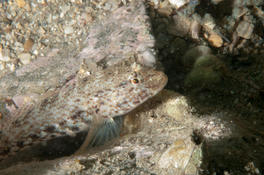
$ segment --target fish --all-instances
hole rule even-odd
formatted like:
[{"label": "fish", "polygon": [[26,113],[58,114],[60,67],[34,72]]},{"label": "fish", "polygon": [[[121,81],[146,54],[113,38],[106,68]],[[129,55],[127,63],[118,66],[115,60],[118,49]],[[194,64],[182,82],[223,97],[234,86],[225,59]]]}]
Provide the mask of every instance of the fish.
[{"label": "fish", "polygon": [[0,119],[1,128],[0,137],[0,162],[8,157],[16,154],[26,149],[38,144],[47,144],[53,146],[51,140],[66,136],[73,137],[82,132],[89,130],[86,138],[77,153],[84,151],[88,146],[97,142],[102,143],[112,137],[118,135],[119,131],[116,123],[115,118],[123,116],[136,108],[149,99],[154,96],[164,88],[168,80],[167,76],[161,71],[135,63],[124,61],[118,64],[92,72],[85,69],[80,69],[75,78],[63,86],[60,91],[42,99],[38,104],[32,105],[19,112],[16,116],[12,116],[13,120],[3,124]]}]

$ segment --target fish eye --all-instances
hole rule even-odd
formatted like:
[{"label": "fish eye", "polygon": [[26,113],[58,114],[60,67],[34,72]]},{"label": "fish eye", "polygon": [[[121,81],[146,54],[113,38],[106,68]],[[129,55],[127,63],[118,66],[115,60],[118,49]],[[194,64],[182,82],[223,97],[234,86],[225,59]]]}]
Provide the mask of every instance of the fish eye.
[{"label": "fish eye", "polygon": [[135,78],[131,80],[131,83],[136,84],[140,83],[139,82],[139,79]]}]

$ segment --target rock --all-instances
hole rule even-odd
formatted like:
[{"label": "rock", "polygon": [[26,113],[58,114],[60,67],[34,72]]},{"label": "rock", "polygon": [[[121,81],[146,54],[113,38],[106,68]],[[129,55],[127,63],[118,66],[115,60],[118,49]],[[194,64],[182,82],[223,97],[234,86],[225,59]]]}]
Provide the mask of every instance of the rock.
[{"label": "rock", "polygon": [[187,111],[188,107],[187,99],[185,97],[181,96],[178,94],[177,98],[173,98],[174,95],[176,94],[169,91],[165,93],[171,93],[172,98],[169,98],[166,103],[163,104],[163,109],[164,111],[167,115],[172,117],[178,121],[183,121],[185,118],[184,111]]},{"label": "rock", "polygon": [[17,3],[18,7],[23,8],[26,4],[24,0],[16,0],[16,5]]},{"label": "rock", "polygon": [[194,20],[191,25],[191,37],[194,39],[199,39],[199,35],[201,28],[201,27],[200,23],[195,20]]},{"label": "rock", "polygon": [[244,7],[243,8],[235,7],[234,7],[232,11],[232,15],[234,19],[238,19],[244,15],[248,12],[248,9]]},{"label": "rock", "polygon": [[29,52],[31,49],[34,43],[34,41],[33,40],[29,38],[29,40],[28,38],[24,44],[24,50],[25,52]]},{"label": "rock", "polygon": [[7,67],[12,73],[15,69],[15,64],[11,63],[7,63],[6,65],[6,69]]},{"label": "rock", "polygon": [[193,67],[193,65],[198,58],[203,55],[206,55],[211,54],[211,49],[209,47],[201,45],[202,46],[199,46],[192,48],[186,52],[184,56],[182,58],[182,63],[186,69],[189,69]]},{"label": "rock", "polygon": [[141,55],[141,58],[140,56],[138,61],[142,64],[150,67],[154,67],[156,64],[156,58],[152,51],[148,50],[144,51]]},{"label": "rock", "polygon": [[158,9],[158,13],[166,17],[169,17],[173,10],[171,9],[173,8],[165,7],[164,8],[160,8]]},{"label": "rock", "polygon": [[211,34],[208,39],[209,43],[213,46],[218,48],[222,46],[223,45],[223,41],[221,37],[219,35],[215,34]]},{"label": "rock", "polygon": [[223,76],[221,70],[225,69],[225,66],[223,62],[219,59],[213,55],[205,55],[197,58],[194,65],[192,70],[187,76],[184,83],[185,83],[185,87],[188,88],[193,89],[191,90],[195,92],[199,91],[198,92],[203,89],[210,89],[218,85],[221,81]]},{"label": "rock", "polygon": [[5,62],[10,61],[10,57],[6,55],[4,55],[0,50],[0,61],[1,61]]},{"label": "rock", "polygon": [[203,26],[204,26],[212,30],[213,30],[216,25],[214,19],[211,15],[212,14],[206,13],[203,18]]},{"label": "rock", "polygon": [[5,68],[5,64],[1,62],[0,63],[0,70],[4,70]]},{"label": "rock", "polygon": [[224,0],[211,0],[212,3],[216,5]]},{"label": "rock", "polygon": [[31,59],[31,55],[28,53],[22,53],[18,55],[18,57],[23,64],[26,65],[24,64],[29,64]]},{"label": "rock", "polygon": [[184,16],[176,15],[173,16],[174,23],[170,25],[169,26],[167,30],[168,30],[168,33],[176,36],[184,37],[189,33],[191,25],[191,23],[190,19]]},{"label": "rock", "polygon": [[165,152],[161,157],[158,163],[160,168],[168,168],[173,167],[180,170],[179,171],[179,172],[183,172],[188,164],[192,154],[195,147],[194,143],[190,140],[192,139],[177,139]]},{"label": "rock", "polygon": [[171,4],[176,7],[176,9],[180,8],[189,2],[189,0],[169,0],[170,4]]},{"label": "rock", "polygon": [[194,68],[206,67],[210,67],[216,64],[219,60],[216,56],[209,54],[205,55],[203,55],[197,58],[197,59],[194,64]]},{"label": "rock", "polygon": [[238,36],[239,36],[246,39],[250,39],[254,28],[254,25],[253,24],[246,21],[241,21],[236,29]]},{"label": "rock", "polygon": [[64,32],[66,35],[71,34],[75,31],[74,30],[72,26],[67,26],[64,28]]}]

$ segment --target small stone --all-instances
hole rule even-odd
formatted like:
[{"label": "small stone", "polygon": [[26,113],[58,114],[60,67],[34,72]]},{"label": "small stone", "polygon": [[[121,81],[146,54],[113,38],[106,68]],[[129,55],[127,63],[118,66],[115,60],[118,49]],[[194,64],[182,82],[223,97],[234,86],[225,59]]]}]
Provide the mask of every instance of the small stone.
[{"label": "small stone", "polygon": [[254,25],[246,21],[241,21],[236,29],[238,36],[246,39],[250,39],[254,28]]},{"label": "small stone", "polygon": [[71,34],[72,34],[74,30],[72,26],[67,26],[64,28],[64,32],[66,35]]},{"label": "small stone", "polygon": [[24,44],[24,50],[25,52],[29,52],[31,50],[34,43],[34,41],[33,40],[29,38],[29,40],[28,38]]},{"label": "small stone", "polygon": [[255,7],[255,14],[260,18],[263,20],[264,20],[264,11],[260,8],[255,6],[254,9]]},{"label": "small stone", "polygon": [[234,19],[238,19],[244,15],[248,12],[248,9],[244,7],[244,8],[235,7],[234,9],[233,7],[232,14],[232,15]]},{"label": "small stone", "polygon": [[177,120],[178,121],[184,121],[186,116],[182,115],[187,109],[188,107],[187,99],[185,97],[181,96],[180,95],[175,93],[174,95],[173,93],[173,98],[169,98],[164,105],[164,110],[167,115]]},{"label": "small stone", "polygon": [[173,10],[172,9],[168,7],[163,7],[165,8],[160,8],[158,9],[158,13],[164,16],[169,17],[171,14]]},{"label": "small stone", "polygon": [[80,23],[86,25],[87,23],[91,23],[94,19],[91,13],[85,13],[83,12],[79,18],[80,18]]},{"label": "small stone", "polygon": [[180,139],[175,141],[162,155],[158,163],[159,167],[162,168],[168,168],[171,166],[178,169],[183,170],[184,170],[189,162],[190,159],[194,149],[194,145],[189,137],[186,139]]},{"label": "small stone", "polygon": [[184,16],[176,15],[173,16],[174,23],[169,26],[167,30],[168,30],[168,33],[173,35],[183,37],[187,35],[188,35],[189,31],[190,31],[191,23],[190,19]]},{"label": "small stone", "polygon": [[39,53],[37,49],[36,49],[32,52],[34,55],[38,55]]},{"label": "small stone", "polygon": [[4,32],[9,33],[12,31],[12,26],[10,25],[6,25],[5,29],[4,27]]},{"label": "small stone", "polygon": [[5,68],[5,64],[0,62],[0,70],[4,70]]},{"label": "small stone", "polygon": [[1,61],[5,62],[10,61],[10,58],[7,53],[6,55],[5,53],[0,46],[0,61]]},{"label": "small stone", "polygon": [[39,4],[46,5],[46,1],[44,0],[39,0],[37,1]]},{"label": "small stone", "polygon": [[215,25],[216,25],[214,19],[211,15],[212,14],[207,13],[204,15],[203,22],[204,26],[205,26],[210,29],[212,29],[210,30],[214,29]]},{"label": "small stone", "polygon": [[13,72],[15,69],[15,64],[11,63],[10,64],[6,64],[6,65],[9,69],[9,70]]},{"label": "small stone", "polygon": [[191,33],[191,37],[194,39],[199,39],[199,35],[201,28],[201,27],[200,23],[195,20],[195,21],[192,22],[190,30],[192,31],[190,31]]},{"label": "small stone", "polygon": [[170,3],[167,1],[163,1],[162,3],[161,1],[158,8],[165,8],[170,6]]},{"label": "small stone", "polygon": [[31,57],[32,56],[28,53],[22,53],[18,55],[18,57],[23,64],[27,64],[30,63]]},{"label": "small stone", "polygon": [[208,40],[212,46],[219,48],[220,47],[223,45],[223,41],[221,37],[219,35],[215,34],[211,34],[208,39]]},{"label": "small stone", "polygon": [[159,3],[159,0],[152,0],[152,1],[156,7]]},{"label": "small stone", "polygon": [[40,26],[38,32],[43,35],[46,33],[45,29],[41,27]]},{"label": "small stone", "polygon": [[[211,89],[219,85],[220,84],[223,77],[223,73],[226,68],[225,64],[218,58],[213,55],[205,55],[198,58],[197,58],[191,71],[187,76],[184,81],[185,88],[186,88],[196,94],[203,91],[205,89]],[[205,100],[204,97],[203,99],[199,99],[201,100]]]},{"label": "small stone", "polygon": [[0,52],[0,61],[4,61],[5,62],[10,61],[10,57],[6,56],[3,56]]},{"label": "small stone", "polygon": [[26,11],[30,12],[31,10],[31,8],[29,4],[27,3],[24,8]]},{"label": "small stone", "polygon": [[214,5],[216,5],[224,0],[211,0]]},{"label": "small stone", "polygon": [[140,62],[144,65],[151,67],[153,67],[156,63],[156,58],[152,51],[148,50],[147,50],[143,52],[141,57],[139,58],[139,62]]},{"label": "small stone", "polygon": [[177,9],[183,6],[189,2],[189,0],[169,0],[170,4],[174,5],[176,8]]},{"label": "small stone", "polygon": [[212,52],[210,48],[206,46],[201,45],[196,47],[195,47],[188,50],[182,58],[182,63],[186,69],[194,67],[193,66],[193,65],[200,56],[207,55],[211,54]]},{"label": "small stone", "polygon": [[16,4],[21,8],[23,8],[26,4],[24,0],[16,0]]}]

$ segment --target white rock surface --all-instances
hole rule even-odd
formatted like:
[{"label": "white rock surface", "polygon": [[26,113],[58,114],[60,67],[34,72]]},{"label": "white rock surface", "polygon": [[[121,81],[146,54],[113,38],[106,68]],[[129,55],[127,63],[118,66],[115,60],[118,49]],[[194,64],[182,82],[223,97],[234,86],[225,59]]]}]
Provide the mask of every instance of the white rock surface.
[{"label": "white rock surface", "polygon": [[189,0],[169,0],[170,4],[174,5],[177,9],[183,6],[189,2]]},{"label": "white rock surface", "polygon": [[18,57],[23,64],[27,64],[30,63],[31,55],[28,53],[22,53],[18,55]]}]

